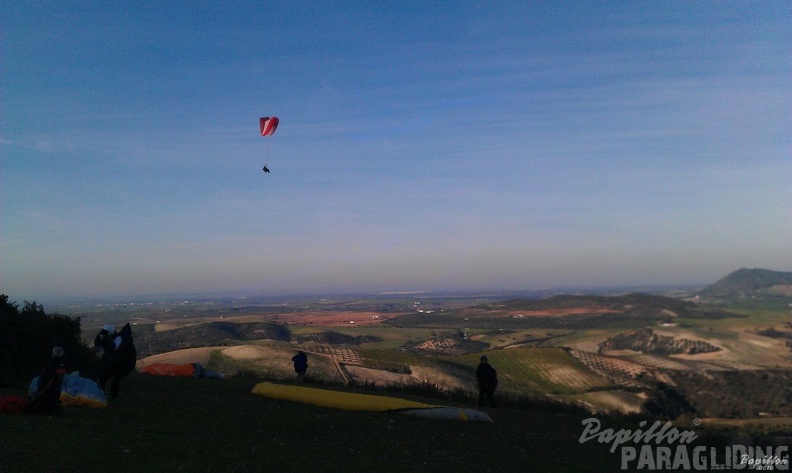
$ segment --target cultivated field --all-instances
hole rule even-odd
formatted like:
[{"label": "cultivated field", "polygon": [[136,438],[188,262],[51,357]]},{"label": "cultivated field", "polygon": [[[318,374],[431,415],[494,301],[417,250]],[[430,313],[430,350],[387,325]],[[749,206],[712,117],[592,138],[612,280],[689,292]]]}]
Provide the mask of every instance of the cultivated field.
[{"label": "cultivated field", "polygon": [[[585,406],[594,412],[635,413],[651,398],[658,406],[667,404],[665,397],[686,399],[688,403],[667,408],[676,415],[694,406],[703,415],[738,415],[751,411],[741,406],[729,414],[694,386],[712,384],[712,393],[735,382],[733,376],[749,378],[766,370],[792,370],[792,308],[783,305],[750,307],[743,302],[734,312],[723,306],[710,308],[655,296],[632,295],[627,297],[560,297],[535,301],[487,301],[468,307],[424,300],[337,300],[273,306],[228,308],[207,306],[134,312],[139,350],[151,358],[142,358],[139,367],[152,362],[201,363],[230,377],[238,375],[289,380],[295,377],[290,359],[299,349],[309,354],[309,379],[333,384],[427,388],[471,399],[476,396],[475,369],[481,354],[487,354],[499,373],[499,396],[508,399],[543,397]],[[773,416],[792,415],[789,401],[765,399],[754,411]],[[740,393],[726,389],[720,404],[736,403]],[[780,374],[769,378],[780,384],[785,378]],[[93,323],[103,322],[98,314],[91,314]],[[781,392],[774,386],[767,386],[768,393]]]}]

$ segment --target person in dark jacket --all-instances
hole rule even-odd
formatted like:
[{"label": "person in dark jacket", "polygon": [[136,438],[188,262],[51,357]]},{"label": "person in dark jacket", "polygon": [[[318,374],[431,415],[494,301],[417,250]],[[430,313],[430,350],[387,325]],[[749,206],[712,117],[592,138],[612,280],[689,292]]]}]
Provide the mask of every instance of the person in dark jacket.
[{"label": "person in dark jacket", "polygon": [[294,364],[294,368],[297,375],[297,380],[302,381],[306,373],[308,365],[307,360],[307,355],[301,351],[293,357],[292,360]]},{"label": "person in dark jacket", "polygon": [[497,388],[498,382],[496,370],[489,364],[486,356],[482,356],[476,372],[476,377],[479,388],[479,394],[478,405],[483,407],[485,399],[488,399],[490,406],[495,407],[494,394]]},{"label": "person in dark jacket", "polygon": [[99,372],[98,383],[101,389],[104,390],[109,380],[111,399],[116,400],[120,391],[120,379],[133,371],[136,363],[136,351],[128,322],[120,332],[116,332],[114,326],[110,324],[105,325],[95,338],[94,346],[102,349],[102,355]]},{"label": "person in dark jacket", "polygon": [[56,415],[61,415],[61,403],[60,398],[64,377],[66,373],[66,369],[63,360],[64,351],[61,347],[57,346],[53,348],[51,357],[47,365],[38,379],[37,386],[37,391],[35,397],[27,406],[26,412],[33,414]]}]

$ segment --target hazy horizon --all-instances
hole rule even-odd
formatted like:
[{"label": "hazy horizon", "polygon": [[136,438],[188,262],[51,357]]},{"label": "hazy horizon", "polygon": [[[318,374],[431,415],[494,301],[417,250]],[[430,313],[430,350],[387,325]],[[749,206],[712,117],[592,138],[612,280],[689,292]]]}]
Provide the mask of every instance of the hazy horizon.
[{"label": "hazy horizon", "polygon": [[148,306],[185,304],[190,305],[218,304],[222,305],[228,303],[239,306],[280,305],[288,301],[293,302],[298,301],[343,300],[359,298],[368,298],[388,300],[397,299],[433,300],[444,299],[493,299],[502,300],[514,298],[525,299],[543,299],[559,295],[590,296],[616,296],[634,293],[655,294],[703,289],[706,285],[696,285],[664,286],[589,286],[532,288],[505,290],[493,288],[485,288],[465,290],[403,291],[368,292],[364,291],[308,292],[284,292],[280,293],[220,291],[214,292],[176,293],[107,294],[99,296],[89,296],[81,295],[73,296],[43,295],[39,297],[14,297],[8,293],[9,301],[20,306],[25,302],[35,302],[49,311],[63,311],[66,307],[81,308],[93,306],[144,305]]},{"label": "hazy horizon", "polygon": [[[601,295],[612,296],[632,293],[663,294],[686,292],[691,294],[717,282],[667,285],[663,284],[632,285],[540,286],[508,289],[493,287],[485,287],[460,289],[406,290],[339,290],[323,292],[311,291],[224,290],[189,292],[112,293],[98,295],[77,295],[39,294],[37,296],[8,294],[9,302],[21,305],[24,301],[33,302],[43,305],[61,307],[74,304],[81,305],[155,304],[160,303],[168,304],[182,302],[196,303],[231,299],[243,305],[248,300],[254,304],[275,303],[296,299],[315,300],[326,298],[330,299],[335,298],[339,299],[360,297],[389,298],[457,298],[487,297],[496,298],[545,298],[557,295]],[[764,268],[740,268],[745,269],[766,269]]]},{"label": "hazy horizon", "polygon": [[[2,54],[0,290],[13,300],[160,293],[314,293],[416,291],[520,290],[533,287],[706,286],[740,268],[792,269],[792,2],[694,2],[633,3],[419,2],[359,6],[324,2],[200,4],[185,2],[52,2],[40,4],[13,0],[4,4]],[[281,125],[272,137],[259,137],[258,117],[279,116]]]}]

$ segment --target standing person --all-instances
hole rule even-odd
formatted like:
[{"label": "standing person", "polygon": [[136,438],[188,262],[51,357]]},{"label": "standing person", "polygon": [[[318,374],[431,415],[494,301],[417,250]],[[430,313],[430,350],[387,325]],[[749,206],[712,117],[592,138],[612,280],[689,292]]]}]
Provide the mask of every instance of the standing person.
[{"label": "standing person", "polygon": [[481,356],[480,363],[477,368],[476,374],[476,378],[478,382],[479,390],[478,406],[483,406],[485,398],[486,397],[489,401],[490,406],[495,407],[494,394],[497,388],[498,382],[496,370],[488,363],[488,358],[485,356]]},{"label": "standing person", "polygon": [[63,359],[64,350],[61,347],[57,346],[53,348],[50,360],[39,377],[37,383],[37,391],[33,400],[27,406],[26,412],[33,414],[56,415],[61,415],[61,404],[60,397],[62,389],[63,381],[66,371]]},{"label": "standing person", "polygon": [[136,363],[136,352],[129,323],[127,323],[120,332],[116,332],[114,326],[110,324],[105,325],[95,338],[93,346],[102,348],[102,355],[99,372],[99,386],[104,391],[107,381],[111,382],[110,389],[111,399],[115,400],[120,392],[120,379],[133,371]]},{"label": "standing person", "polygon": [[302,381],[306,373],[308,365],[307,360],[307,355],[302,351],[301,351],[293,357],[292,360],[294,364],[294,368],[297,375],[297,380]]}]

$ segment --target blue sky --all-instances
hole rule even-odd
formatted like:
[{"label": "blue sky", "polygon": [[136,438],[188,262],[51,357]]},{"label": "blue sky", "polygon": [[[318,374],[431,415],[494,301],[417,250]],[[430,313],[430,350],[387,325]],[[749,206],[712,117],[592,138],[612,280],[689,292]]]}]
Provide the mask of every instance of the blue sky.
[{"label": "blue sky", "polygon": [[[242,2],[137,1],[101,2],[34,2],[10,0],[3,5],[0,137],[0,290],[12,299],[228,291],[257,293],[501,289],[594,285],[708,284],[743,266],[792,271],[792,5],[788,2]],[[273,137],[258,137],[258,117],[278,115],[281,124]]]}]

